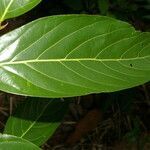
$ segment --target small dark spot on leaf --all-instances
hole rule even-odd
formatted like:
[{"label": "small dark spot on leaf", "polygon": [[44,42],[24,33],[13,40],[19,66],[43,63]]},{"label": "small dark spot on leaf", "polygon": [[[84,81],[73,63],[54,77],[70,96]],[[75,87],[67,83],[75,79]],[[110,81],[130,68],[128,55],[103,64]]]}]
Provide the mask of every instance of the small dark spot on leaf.
[{"label": "small dark spot on leaf", "polygon": [[133,67],[132,63],[131,65],[130,63],[130,67]]}]

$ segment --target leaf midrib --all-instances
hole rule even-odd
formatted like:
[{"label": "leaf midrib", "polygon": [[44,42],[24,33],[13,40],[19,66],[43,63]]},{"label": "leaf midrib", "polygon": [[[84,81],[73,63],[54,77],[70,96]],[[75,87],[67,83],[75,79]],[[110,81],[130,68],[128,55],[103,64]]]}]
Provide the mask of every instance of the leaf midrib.
[{"label": "leaf midrib", "polygon": [[50,100],[45,106],[41,112],[37,117],[35,121],[31,123],[31,124],[27,129],[20,137],[21,138],[23,138],[35,124],[43,114],[47,108],[48,106],[51,102]]},{"label": "leaf midrib", "polygon": [[10,0],[10,1],[7,6],[3,14],[0,19],[0,22],[3,22],[6,15],[9,10],[9,9],[11,5],[14,1],[15,0]]},{"label": "leaf midrib", "polygon": [[0,63],[0,67],[6,65],[11,65],[20,64],[33,63],[37,63],[52,62],[72,62],[87,61],[94,61],[103,62],[118,61],[125,61],[138,60],[150,58],[149,54],[148,56],[139,57],[131,58],[118,58],[108,59],[104,59],[88,58],[81,58],[65,59],[64,58],[58,59],[42,59],[38,60],[36,59],[30,60],[16,61],[10,62],[6,62]]}]

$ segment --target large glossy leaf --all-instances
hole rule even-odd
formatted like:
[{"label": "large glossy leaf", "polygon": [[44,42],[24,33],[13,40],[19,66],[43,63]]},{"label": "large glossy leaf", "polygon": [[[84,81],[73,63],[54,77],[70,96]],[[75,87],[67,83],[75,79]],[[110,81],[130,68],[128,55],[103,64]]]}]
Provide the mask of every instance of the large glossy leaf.
[{"label": "large glossy leaf", "polygon": [[150,81],[150,33],[143,33],[135,31],[135,29],[128,24],[111,18],[99,16],[77,15],[67,15],[65,16],[55,16],[42,18],[0,37],[0,89],[4,91],[23,95],[27,95],[49,97],[63,97],[81,95],[92,93],[109,92],[120,90],[136,86],[144,83]]},{"label": "large glossy leaf", "polygon": [[0,134],[0,150],[41,150],[41,149],[32,143],[21,138],[10,135],[3,134],[5,135]]},{"label": "large glossy leaf", "polygon": [[19,15],[23,14],[28,11],[30,10],[38,4],[41,0],[0,0],[0,22],[5,21],[3,20],[7,19],[19,16]]},{"label": "large glossy leaf", "polygon": [[6,124],[4,133],[7,134],[16,135],[14,136],[20,137],[29,141],[39,146],[40,146],[46,142],[48,138],[52,136],[52,135],[60,124],[68,107],[68,100],[63,102],[62,100],[58,99],[51,100],[49,99],[40,99],[30,98],[24,102],[19,106],[18,107],[15,114],[9,117],[9,118]]}]

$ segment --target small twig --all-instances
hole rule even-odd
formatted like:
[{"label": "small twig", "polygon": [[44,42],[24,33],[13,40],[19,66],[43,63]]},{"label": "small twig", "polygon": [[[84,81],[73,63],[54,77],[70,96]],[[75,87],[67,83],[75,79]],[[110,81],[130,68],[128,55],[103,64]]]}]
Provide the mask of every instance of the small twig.
[{"label": "small twig", "polygon": [[63,124],[68,125],[73,125],[77,123],[78,122],[72,121],[67,121],[63,122]]},{"label": "small twig", "polygon": [[147,89],[146,85],[142,85],[145,96],[146,101],[149,106],[150,106],[150,98],[149,93]]},{"label": "small twig", "polygon": [[4,25],[1,24],[3,23],[0,23],[0,30],[4,29],[8,24],[8,22]]},{"label": "small twig", "polygon": [[80,95],[78,98],[77,96],[77,104],[80,104],[81,100],[81,99]]},{"label": "small twig", "polygon": [[9,114],[1,109],[0,110],[0,111],[3,115],[7,117],[8,115]]},{"label": "small twig", "polygon": [[14,98],[10,97],[10,107],[9,114],[12,115],[13,107],[13,99]]},{"label": "small twig", "polygon": [[5,126],[5,124],[4,123],[0,121],[0,123],[4,128]]},{"label": "small twig", "polygon": [[59,145],[58,145],[52,148],[52,150],[56,150],[56,149],[64,147],[64,146],[65,145],[61,144]]}]

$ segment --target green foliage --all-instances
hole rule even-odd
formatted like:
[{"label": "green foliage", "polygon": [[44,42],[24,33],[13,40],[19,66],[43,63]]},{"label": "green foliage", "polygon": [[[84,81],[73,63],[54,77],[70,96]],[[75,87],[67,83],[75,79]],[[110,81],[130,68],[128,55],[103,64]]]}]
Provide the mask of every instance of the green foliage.
[{"label": "green foliage", "polygon": [[0,134],[0,149],[3,150],[40,150],[40,148],[39,148],[35,145],[32,143],[30,143],[30,142],[18,137],[10,135],[4,134],[5,135]]},{"label": "green foliage", "polygon": [[46,142],[48,138],[52,135],[60,124],[68,107],[68,102],[70,101],[63,101],[59,99],[48,99],[28,98],[27,100],[23,102],[19,107],[18,105],[16,112],[11,116],[9,118],[6,124],[4,133],[7,134],[14,135],[21,138],[25,139],[39,146],[40,146]]},{"label": "green foliage", "polygon": [[102,15],[107,15],[109,7],[109,0],[98,0],[98,4],[100,11]]},{"label": "green foliage", "polygon": [[40,0],[20,0],[22,1],[18,0],[1,0],[0,3],[0,22],[4,21],[4,20],[18,16],[25,13],[26,12],[30,10],[34,7],[39,3],[42,1]]},{"label": "green foliage", "polygon": [[53,16],[40,19],[28,24],[1,37],[0,38],[0,66],[1,80],[0,89],[3,91],[31,96],[48,97],[64,97],[82,95],[92,93],[109,92],[121,90],[142,84],[149,81],[150,65],[150,50],[149,52],[150,44],[150,34],[138,32],[128,24],[108,17],[98,16],[76,15],[65,15],[63,16]]},{"label": "green foliage", "polygon": [[[42,18],[34,21],[0,37],[0,90],[16,94],[39,97],[49,97],[54,98],[59,97],[67,97],[83,95],[92,93],[111,92],[129,88],[142,84],[150,80],[150,43],[150,33],[136,31],[132,26],[127,23],[107,17],[95,15],[61,15]],[[21,104],[13,115],[9,117],[5,128],[4,135],[0,135],[0,149],[16,150],[21,148],[30,150],[39,149],[37,146],[41,146],[54,132],[59,125],[61,120],[64,115],[68,105],[68,101],[63,102],[55,99],[53,100],[37,98],[30,98]],[[116,19],[121,14],[135,12],[139,9],[136,5],[129,5],[130,1],[118,0],[112,2],[108,0],[77,0],[74,4],[69,0],[63,0],[63,4],[74,10],[71,12],[90,13],[94,14],[99,12],[104,15],[115,15]],[[4,20],[18,16],[30,10],[38,4],[42,0],[0,0],[0,30],[6,26],[1,24]],[[120,9],[119,13],[113,10],[114,6]],[[149,6],[142,5],[144,9],[149,9]],[[109,104],[104,107],[108,108]],[[138,129],[133,132],[137,133]]]}]

